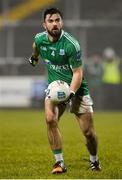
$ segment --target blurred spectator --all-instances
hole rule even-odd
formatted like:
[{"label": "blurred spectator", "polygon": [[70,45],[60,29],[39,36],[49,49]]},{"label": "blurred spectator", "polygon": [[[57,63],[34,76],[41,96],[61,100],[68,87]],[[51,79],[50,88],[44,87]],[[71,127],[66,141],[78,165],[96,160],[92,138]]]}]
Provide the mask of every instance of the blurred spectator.
[{"label": "blurred spectator", "polygon": [[84,70],[85,69],[86,76],[89,86],[92,98],[93,98],[94,105],[95,109],[100,110],[102,106],[102,92],[101,94],[102,78],[103,68],[102,66],[101,55],[98,53],[96,52],[94,53],[88,58],[86,62],[85,66]]},{"label": "blurred spectator", "polygon": [[104,90],[104,109],[120,109],[121,107],[120,92],[121,94],[121,79],[120,62],[120,58],[118,57],[117,56],[114,50],[110,46],[103,51],[104,64],[103,65],[104,72],[103,70],[103,76],[102,78],[104,87],[103,92]]},{"label": "blurred spectator", "polygon": [[121,75],[119,67],[120,65],[120,59],[116,56],[115,51],[111,48],[106,48],[103,53],[104,59],[104,69],[103,78],[102,78],[104,83],[111,84],[120,84],[121,80]]}]

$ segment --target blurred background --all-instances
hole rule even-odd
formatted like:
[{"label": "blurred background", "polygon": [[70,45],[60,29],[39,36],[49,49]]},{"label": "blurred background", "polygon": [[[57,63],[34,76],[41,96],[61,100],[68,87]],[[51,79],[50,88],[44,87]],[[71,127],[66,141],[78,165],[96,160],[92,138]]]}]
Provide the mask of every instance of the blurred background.
[{"label": "blurred background", "polygon": [[28,58],[30,57],[32,49],[32,44],[36,33],[43,31],[42,25],[43,19],[43,12],[45,8],[54,6],[59,8],[64,13],[64,29],[70,33],[78,39],[81,45],[83,57],[84,73],[89,84],[89,88],[94,102],[94,109],[97,111],[103,111],[108,110],[117,111],[122,111],[122,99],[121,101],[122,83],[121,79],[122,75],[122,1],[120,0],[113,1],[113,0],[73,0],[4,0],[0,0],[0,108],[26,108],[30,107],[35,108],[43,108],[44,94],[45,96],[44,90],[47,86],[45,69],[41,61],[34,69],[28,62]]}]

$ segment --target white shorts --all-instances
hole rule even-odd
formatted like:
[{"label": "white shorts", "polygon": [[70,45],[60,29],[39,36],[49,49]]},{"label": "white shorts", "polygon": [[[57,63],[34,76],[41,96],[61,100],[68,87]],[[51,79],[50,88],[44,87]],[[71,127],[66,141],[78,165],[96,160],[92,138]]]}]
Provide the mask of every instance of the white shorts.
[{"label": "white shorts", "polygon": [[79,113],[84,113],[88,112],[92,113],[93,111],[93,106],[92,108],[93,102],[90,96],[91,95],[79,96],[75,95],[75,96],[72,100],[70,104],[70,112],[73,113],[77,114],[77,113],[81,114]]}]

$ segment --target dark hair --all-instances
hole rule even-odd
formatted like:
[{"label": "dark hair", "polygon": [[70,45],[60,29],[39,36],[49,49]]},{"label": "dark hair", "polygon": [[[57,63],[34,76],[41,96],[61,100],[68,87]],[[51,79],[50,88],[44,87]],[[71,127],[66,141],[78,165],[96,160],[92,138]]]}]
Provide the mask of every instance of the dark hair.
[{"label": "dark hair", "polygon": [[59,14],[61,17],[62,19],[63,17],[62,13],[59,9],[55,8],[49,8],[45,10],[44,13],[44,20],[45,20],[47,15],[50,14],[51,15],[55,14]]}]

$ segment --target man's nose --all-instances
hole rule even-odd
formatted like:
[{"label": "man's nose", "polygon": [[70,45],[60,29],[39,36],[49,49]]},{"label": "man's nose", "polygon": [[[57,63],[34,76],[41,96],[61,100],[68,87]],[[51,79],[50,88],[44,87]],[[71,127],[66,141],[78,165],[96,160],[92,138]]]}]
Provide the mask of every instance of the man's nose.
[{"label": "man's nose", "polygon": [[54,24],[53,27],[56,28],[57,28],[57,24]]},{"label": "man's nose", "polygon": [[57,27],[57,22],[55,21],[54,20],[53,25]]}]

